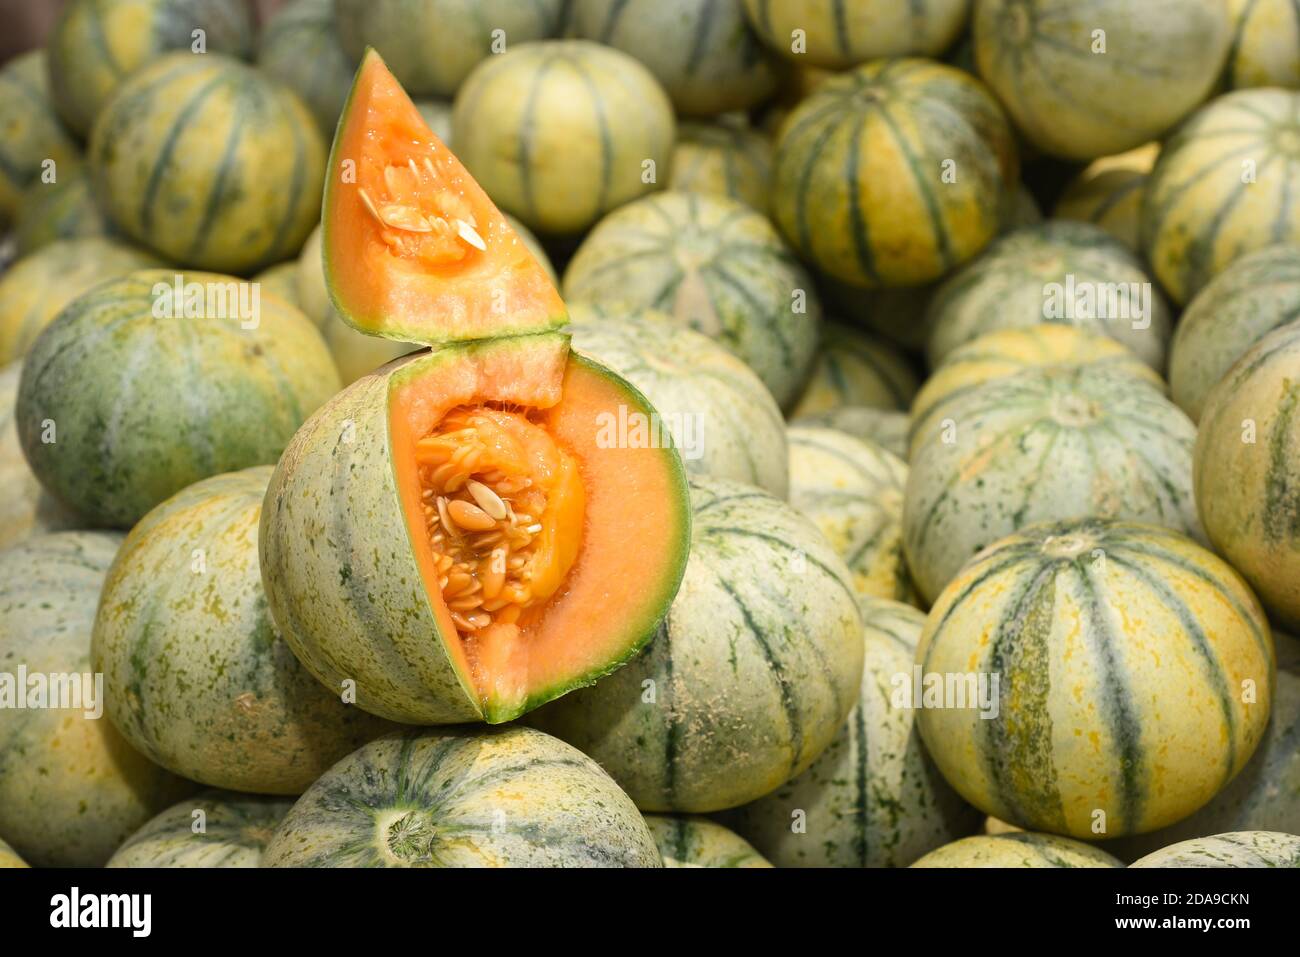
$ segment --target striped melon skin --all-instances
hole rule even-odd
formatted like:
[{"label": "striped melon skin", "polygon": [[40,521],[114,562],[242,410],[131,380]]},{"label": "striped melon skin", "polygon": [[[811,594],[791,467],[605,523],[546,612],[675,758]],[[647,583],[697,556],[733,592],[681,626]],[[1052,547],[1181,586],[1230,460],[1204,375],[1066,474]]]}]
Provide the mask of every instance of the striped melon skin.
[{"label": "striped melon skin", "polygon": [[[1094,0],[1082,9],[1076,0],[976,0],[972,21],[976,64],[1027,138],[1040,150],[1068,159],[1087,160],[1140,146],[1171,128],[1209,95],[1227,54],[1231,27],[1224,0],[1150,0],[1136,5],[1129,0]],[[1097,30],[1104,31],[1104,52],[1098,46]]]},{"label": "striped melon skin", "polygon": [[720,195],[742,202],[761,212],[768,207],[772,156],[772,145],[766,137],[747,126],[736,123],[683,122],[679,127],[672,157],[668,188],[672,190]]},{"label": "striped melon skin", "polygon": [[1183,841],[1148,855],[1133,863],[1132,867],[1153,868],[1300,868],[1300,835],[1258,830],[1225,833]]},{"label": "striped melon skin", "polygon": [[659,848],[665,867],[676,868],[696,867],[715,868],[771,868],[771,864],[740,836],[707,818],[698,816],[645,815],[645,820]]},{"label": "striped melon skin", "polygon": [[1209,393],[1201,419],[1195,450],[1194,488],[1200,516],[1211,543],[1251,584],[1272,616],[1292,631],[1300,626],[1300,472],[1300,326],[1294,323],[1266,335],[1242,357]]},{"label": "striped melon skin", "polygon": [[1175,302],[1186,303],[1212,278],[1241,256],[1269,244],[1300,241],[1300,208],[1289,200],[1291,186],[1300,175],[1300,135],[1294,131],[1300,115],[1300,93],[1277,89],[1242,90],[1219,97],[1198,111],[1164,146],[1149,179],[1141,212],[1141,247],[1157,278]]},{"label": "striped melon skin", "polygon": [[542,234],[572,235],[583,231],[613,209],[659,188],[668,176],[676,126],[670,101],[652,74],[636,60],[620,51],[582,39],[515,44],[504,54],[487,58],[468,78],[456,96],[453,118],[453,138],[458,156],[496,204]]},{"label": "striped melon skin", "polygon": [[850,570],[856,595],[911,601],[914,597],[902,547],[903,495],[908,469],[902,460],[878,446],[831,429],[792,425],[788,431],[790,454],[790,503],[814,522]]},{"label": "striped melon skin", "polygon": [[1300,318],[1300,245],[1283,244],[1262,248],[1233,263],[1213,279],[1193,298],[1179,321],[1170,349],[1169,377],[1172,397],[1195,421],[1200,419],[1210,392],[1245,352],[1265,335]]},{"label": "striped melon skin", "polygon": [[84,167],[78,166],[59,173],[57,181],[47,184],[38,179],[29,186],[19,202],[14,220],[14,234],[18,256],[25,256],[56,240],[107,235],[112,228],[94,201]]},{"label": "striped melon skin", "polygon": [[755,800],[805,770],[830,743],[856,698],[862,666],[861,624],[848,571],[812,523],[788,505],[753,487],[715,479],[692,479],[691,488],[694,517],[689,561],[681,588],[655,638],[635,659],[591,688],[576,691],[532,714],[529,721],[573,744],[600,763],[644,811],[713,812]]},{"label": "striped melon skin", "polygon": [[821,339],[811,375],[798,402],[791,413],[793,417],[816,414],[846,405],[855,405],[899,410],[908,409],[920,385],[908,360],[887,343],[873,336],[841,323],[827,322],[822,327]]},{"label": "striped melon skin", "polygon": [[[16,412],[24,454],[46,488],[93,523],[127,527],[168,496],[207,476],[274,461],[307,416],[339,388],[337,371],[317,331],[297,309],[271,295],[262,300],[256,328],[243,328],[239,318],[155,316],[157,285],[173,286],[177,273],[141,270],[102,284],[69,305],[35,342],[24,365]],[[203,287],[238,282],[231,277],[186,272],[180,280]],[[47,419],[56,428],[51,442]]]},{"label": "striped melon skin", "polygon": [[1099,226],[1135,253],[1140,253],[1140,212],[1148,178],[1159,152],[1159,144],[1153,142],[1118,155],[1095,160],[1068,184],[1053,210],[1053,218],[1083,221]]},{"label": "striped melon skin", "polygon": [[68,304],[96,285],[133,271],[161,265],[155,256],[103,236],[54,241],[19,260],[0,277],[0,365],[22,358],[40,334]]},{"label": "striped melon skin", "polygon": [[22,363],[14,362],[0,369],[0,548],[4,548],[33,535],[78,527],[83,522],[75,513],[60,504],[42,488],[23,456],[14,412]]},{"label": "striped melon skin", "polygon": [[2,839],[0,839],[0,869],[19,868],[27,868],[30,866]]},{"label": "striped melon skin", "polygon": [[[865,644],[864,670],[859,700],[829,747],[806,772],[769,795],[739,809],[727,819],[779,867],[904,867],[931,849],[976,831],[981,817],[944,782],[926,756],[914,726],[914,711],[891,706],[895,675],[910,675],[917,640],[926,617],[913,607],[882,599],[862,600]],[[794,831],[797,812],[802,811],[803,831]]]},{"label": "striped melon skin", "polygon": [[288,799],[255,796],[216,791],[207,791],[167,809],[146,823],[115,852],[105,866],[110,868],[257,868],[267,842],[294,802]]},{"label": "striped melon skin", "polygon": [[6,224],[16,211],[23,190],[42,174],[42,163],[48,159],[55,160],[57,175],[69,169],[76,160],[78,151],[75,142],[59,121],[53,110],[48,87],[46,53],[40,49],[15,57],[0,70],[0,129],[4,130],[4,137],[0,141],[0,225]]},{"label": "striped melon skin", "polygon": [[914,432],[903,519],[905,548],[912,576],[923,599],[932,603],[972,554],[1030,523],[1092,517],[1151,522],[1203,540],[1192,492],[1192,454],[1197,431],[1187,416],[1152,386],[1122,369],[1051,366],[989,381],[936,405],[928,417],[934,429]]},{"label": "striped melon skin", "polygon": [[907,438],[910,420],[907,413],[861,406],[847,405],[816,414],[792,418],[790,425],[832,429],[872,443],[902,459],[907,459]]},{"label": "striped melon skin", "polygon": [[300,798],[277,829],[263,854],[262,865],[273,867],[662,867],[653,835],[631,801],[595,762],[562,742],[531,728],[516,726],[498,729],[415,730],[378,739],[339,762]]},{"label": "striped melon skin", "polygon": [[[847,68],[871,59],[909,54],[937,56],[948,48],[966,25],[969,0],[924,0],[902,4],[892,0],[856,0],[847,4],[842,0],[744,0],[746,12],[759,34],[775,51],[796,62],[837,69]],[[791,35],[797,29],[804,33],[805,47],[796,53]]]},{"label": "striped melon skin", "polygon": [[260,283],[262,294],[275,295],[301,310],[301,304],[298,297],[298,264],[296,259],[267,268],[253,277],[253,281]]},{"label": "striped melon skin", "polygon": [[1300,88],[1300,10],[1292,0],[1228,0],[1228,7],[1233,26],[1232,39],[1224,75],[1225,85],[1232,89],[1262,87]]},{"label": "striped melon skin", "polygon": [[1018,166],[1015,142],[997,101],[972,76],[952,67],[920,59],[877,60],[826,81],[796,107],[781,126],[774,160],[772,212],[777,225],[806,261],[835,278],[861,286],[914,286],[934,280],[978,253],[997,234]]},{"label": "striped melon skin", "polygon": [[596,308],[577,304],[571,311],[572,348],[601,362],[637,387],[669,425],[680,422],[674,437],[689,475],[707,475],[753,484],[780,498],[786,498],[789,482],[785,426],[779,408],[756,375],[737,358],[701,334],[677,326],[668,316],[650,311],[623,316],[607,314]]},{"label": "striped melon skin", "polygon": [[[86,718],[84,706],[76,709],[0,709],[0,834],[33,866],[101,866],[124,839],[152,816],[193,789],[192,785],[162,770],[130,747],[106,718]],[[36,674],[82,675],[91,672],[90,634],[101,584],[122,537],[109,532],[62,532],[31,538],[0,553],[0,669],[17,679],[19,667],[26,667],[29,678]]]},{"label": "striped melon skin", "polygon": [[393,727],[344,701],[320,683],[299,663],[271,621],[258,564],[258,529],[271,466],[261,466],[196,482],[150,511],[129,533],[105,581],[92,639],[92,660],[105,679],[108,718],[137,750],[172,772],[215,787],[266,794],[298,795],[339,759]]},{"label": "striped melon skin", "polygon": [[404,88],[412,97],[452,97],[478,63],[531,41],[543,40],[560,34],[567,0],[473,0],[334,0],[339,39],[351,62],[359,62],[367,47],[374,47]]},{"label": "striped melon skin", "polygon": [[762,214],[734,200],[701,194],[670,192],[633,203],[605,218],[580,246],[564,273],[563,289],[566,300],[622,310],[656,309],[727,347],[755,371],[783,408],[794,400],[810,368],[816,347],[822,310],[811,279]]},{"label": "striped melon skin", "polygon": [[974,707],[922,707],[917,720],[927,750],[949,782],[971,803],[988,814],[1023,827],[1087,839],[1143,833],[1172,823],[1200,809],[1242,769],[1263,737],[1271,703],[1275,660],[1268,624],[1250,589],[1226,563],[1180,534],[1157,526],[1089,519],[1083,521],[1037,524],[997,542],[970,561],[933,604],[915,659],[926,675],[999,674],[997,715],[986,718]]},{"label": "striped melon skin", "polygon": [[332,138],[355,71],[355,61],[344,52],[336,27],[333,0],[292,0],[278,11],[266,25],[258,41],[257,66],[293,90],[309,109],[327,138]]},{"label": "striped melon skin", "polygon": [[568,27],[573,35],[621,49],[645,64],[663,85],[679,115],[708,116],[735,110],[747,110],[765,100],[776,89],[777,74],[770,57],[746,20],[740,0],[574,0]]},{"label": "striped melon skin", "polygon": [[216,54],[172,53],[131,75],[101,113],[90,136],[88,162],[95,197],[118,229],[168,259],[195,268],[246,274],[297,253],[319,216],[326,154],[325,142],[310,113],[294,93],[252,67]]},{"label": "striped melon skin", "polygon": [[965,838],[932,851],[910,866],[921,868],[1113,868],[1124,867],[1120,860],[1096,848],[1075,840],[1048,834],[1019,832],[993,835],[978,835]]},{"label": "striped melon skin", "polygon": [[79,136],[86,136],[112,96],[129,77],[160,57],[165,51],[194,50],[193,30],[203,30],[206,52],[248,59],[253,52],[255,28],[249,5],[241,0],[68,0],[49,40],[49,69],[52,96],[60,116]]},{"label": "striped melon skin", "polygon": [[985,334],[962,345],[950,352],[927,380],[912,404],[911,433],[919,445],[942,428],[936,410],[946,405],[952,413],[951,400],[968,396],[986,382],[1008,377],[1027,370],[1061,366],[1125,373],[1163,393],[1166,385],[1155,372],[1131,351],[1114,340],[1076,327],[1042,323],[1021,328],[1003,329]]},{"label": "striped melon skin", "polygon": [[[1123,344],[1158,371],[1163,369],[1173,321],[1167,304],[1150,279],[1138,257],[1099,227],[1072,221],[1050,221],[1039,226],[1020,229],[995,241],[980,257],[942,282],[929,302],[927,357],[932,368],[937,368],[954,348],[997,329],[1026,327],[1046,322],[1073,325],[1103,333]],[[1128,294],[1111,305],[1106,290],[1115,286]],[[1067,278],[1073,277],[1076,301],[1065,299]],[[1091,304],[1077,300],[1086,288],[1095,298]],[[1049,292],[1050,284],[1060,284],[1057,302]],[[1145,317],[1134,314],[1145,308]]]}]

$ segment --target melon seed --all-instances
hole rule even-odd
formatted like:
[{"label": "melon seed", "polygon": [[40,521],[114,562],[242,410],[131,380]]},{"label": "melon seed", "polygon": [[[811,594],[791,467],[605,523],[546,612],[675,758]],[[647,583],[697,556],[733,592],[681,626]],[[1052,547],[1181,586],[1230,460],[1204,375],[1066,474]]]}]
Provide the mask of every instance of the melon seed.
[{"label": "melon seed", "polygon": [[496,522],[488,513],[467,501],[459,500],[454,500],[447,503],[447,511],[452,521],[462,528],[477,531],[489,530],[495,527]]},{"label": "melon seed", "polygon": [[500,521],[508,517],[505,502],[489,487],[477,481],[471,480],[465,485],[468,491],[480,508],[494,519]]}]

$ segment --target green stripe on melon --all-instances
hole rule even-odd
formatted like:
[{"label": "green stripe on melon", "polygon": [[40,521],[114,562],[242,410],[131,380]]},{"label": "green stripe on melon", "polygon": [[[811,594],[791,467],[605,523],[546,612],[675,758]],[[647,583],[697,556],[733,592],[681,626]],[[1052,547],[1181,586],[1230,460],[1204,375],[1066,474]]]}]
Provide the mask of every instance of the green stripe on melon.
[{"label": "green stripe on melon", "polygon": [[50,99],[47,78],[47,59],[44,50],[34,50],[16,57],[0,69],[0,128],[5,134],[0,140],[0,224],[7,223],[16,210],[23,190],[43,174],[43,162],[53,159],[57,175],[69,173],[77,158],[77,146],[55,115]]},{"label": "green stripe on melon", "polygon": [[207,791],[167,809],[152,819],[131,836],[113,855],[105,866],[111,868],[241,868],[258,867],[266,842],[294,803],[287,799],[255,796],[216,791]]},{"label": "green stripe on melon", "polygon": [[1300,868],[1300,835],[1263,831],[1245,831],[1220,834],[1184,841],[1148,855],[1133,863],[1131,867],[1154,868]]},{"label": "green stripe on melon", "polygon": [[[765,42],[787,59],[837,69],[853,66],[867,60],[909,54],[938,56],[953,43],[967,23],[968,7],[966,0],[911,0],[907,3],[885,0],[744,0],[747,16]],[[794,50],[794,31],[800,32],[805,43],[801,49]]]},{"label": "green stripe on melon", "polygon": [[920,710],[917,721],[927,750],[948,781],[979,810],[1016,825],[1090,840],[1141,833],[1166,826],[1200,809],[1242,769],[1264,736],[1273,692],[1274,651],[1267,621],[1249,588],[1226,563],[1180,534],[1154,525],[1087,520],[1037,524],[993,544],[970,562],[937,599],[930,612],[915,658],[925,675],[953,676],[969,688],[980,675],[998,675],[994,714],[982,705],[953,699]]},{"label": "green stripe on melon", "polygon": [[1116,868],[1124,866],[1120,860],[1096,848],[1078,841],[1054,835],[1020,832],[1003,834],[971,836],[934,850],[911,865],[920,868]]},{"label": "green stripe on melon", "polygon": [[340,113],[349,93],[356,62],[343,51],[336,26],[333,0],[290,0],[267,23],[258,41],[257,65],[270,76],[285,84],[297,94],[312,113],[325,136],[332,138]]},{"label": "green stripe on melon", "polygon": [[822,311],[810,278],[762,214],[738,202],[721,197],[671,191],[627,206],[604,219],[581,245],[565,271],[563,289],[567,300],[619,310],[655,309],[723,344],[756,371],[781,406],[794,400],[813,359]]},{"label": "green stripe on melon", "polygon": [[760,211],[765,211],[769,203],[772,150],[771,142],[760,133],[741,123],[721,122],[712,123],[686,122],[680,125],[672,155],[671,172],[667,185],[670,190],[721,195],[743,202]]},{"label": "green stripe on melon", "polygon": [[18,256],[25,256],[57,240],[107,235],[112,227],[94,201],[84,166],[60,170],[56,182],[46,183],[39,178],[30,185],[20,199],[14,221],[14,234]]},{"label": "green stripe on melon", "polygon": [[1118,155],[1097,159],[1067,185],[1053,212],[1054,218],[1089,222],[1101,227],[1135,253],[1140,253],[1140,212],[1148,178],[1160,149],[1159,144],[1153,142]]},{"label": "green stripe on melon", "polygon": [[791,413],[792,417],[815,414],[846,405],[856,405],[886,409],[906,410],[910,405],[919,385],[910,363],[886,342],[852,327],[834,322],[826,322],[822,328],[821,339],[811,375],[798,402]]},{"label": "green stripe on melon", "polygon": [[905,460],[907,453],[907,438],[910,420],[908,414],[903,412],[859,406],[842,406],[812,415],[800,416],[791,419],[791,425],[837,430],[858,439],[868,441]]},{"label": "green stripe on melon", "polygon": [[725,827],[704,817],[695,816],[646,815],[645,820],[656,841],[666,867],[679,868],[694,867],[717,868],[768,868],[772,866],[745,840]]},{"label": "green stripe on melon", "polygon": [[356,751],[321,777],[290,810],[266,848],[261,864],[273,867],[662,867],[654,838],[635,806],[596,763],[566,744],[531,728],[424,730],[386,736]]},{"label": "green stripe on melon", "polygon": [[1224,74],[1224,84],[1231,89],[1262,87],[1300,88],[1300,7],[1292,0],[1228,0],[1228,8],[1233,25],[1232,38]]},{"label": "green stripe on melon", "polygon": [[44,490],[32,472],[22,452],[17,421],[14,413],[22,363],[14,362],[0,370],[0,491],[0,548],[7,547],[33,535],[74,528],[84,523],[75,513],[60,504]]}]

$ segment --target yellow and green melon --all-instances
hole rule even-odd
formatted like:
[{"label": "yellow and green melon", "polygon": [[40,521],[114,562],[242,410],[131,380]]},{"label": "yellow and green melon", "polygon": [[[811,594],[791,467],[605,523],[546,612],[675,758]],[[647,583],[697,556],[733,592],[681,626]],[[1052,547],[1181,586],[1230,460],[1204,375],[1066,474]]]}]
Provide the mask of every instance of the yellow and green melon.
[{"label": "yellow and green melon", "polygon": [[966,25],[969,6],[967,0],[916,0],[904,5],[892,0],[767,0],[744,0],[746,12],[759,35],[775,50],[792,61],[835,69],[847,68],[869,60],[904,55],[939,56],[954,42]]},{"label": "yellow and green melon", "polygon": [[163,811],[129,837],[107,862],[107,868],[249,868],[259,866],[262,854],[273,832],[293,804],[289,799],[206,790]]},{"label": "yellow and green melon", "polygon": [[887,343],[870,334],[840,323],[828,322],[822,326],[821,338],[811,374],[797,403],[791,413],[792,417],[811,415],[848,405],[904,410],[908,408],[919,387],[916,375],[907,359]]},{"label": "yellow and green melon", "polygon": [[1266,87],[1300,88],[1300,10],[1292,0],[1227,0],[1233,27],[1232,40],[1224,73],[1224,84],[1231,89]]},{"label": "yellow and green melon", "polygon": [[697,122],[681,122],[673,151],[668,188],[672,190],[720,195],[743,202],[759,211],[766,211],[769,202],[772,150],[769,139],[742,123],[722,122],[706,123]]},{"label": "yellow and green melon", "polygon": [[1123,868],[1122,861],[1103,851],[1080,841],[1051,834],[1018,832],[970,836],[933,850],[910,866],[921,868]]},{"label": "yellow and green melon", "polygon": [[25,256],[56,240],[108,235],[113,229],[91,195],[89,180],[83,165],[69,166],[65,164],[54,182],[47,183],[38,177],[24,192],[18,204],[13,223],[17,255]]},{"label": "yellow and green melon", "polygon": [[1148,855],[1133,863],[1132,867],[1151,868],[1300,868],[1300,835],[1260,830],[1225,833],[1183,841]]},{"label": "yellow and green melon", "polygon": [[1094,160],[1067,185],[1053,211],[1054,218],[1089,222],[1101,227],[1135,253],[1140,253],[1140,212],[1147,181],[1160,150],[1159,143],[1152,142],[1123,153]]},{"label": "yellow and green melon", "polygon": [[744,839],[727,828],[703,816],[647,814],[645,818],[662,856],[665,867],[676,868],[700,867],[709,868],[771,868],[771,864],[764,858]]},{"label": "yellow and green melon", "polygon": [[24,190],[46,173],[43,164],[52,160],[56,178],[69,173],[77,161],[78,147],[53,111],[48,87],[46,52],[35,50],[17,56],[0,69],[0,130],[5,131],[0,141],[0,225],[6,225],[14,215]]}]

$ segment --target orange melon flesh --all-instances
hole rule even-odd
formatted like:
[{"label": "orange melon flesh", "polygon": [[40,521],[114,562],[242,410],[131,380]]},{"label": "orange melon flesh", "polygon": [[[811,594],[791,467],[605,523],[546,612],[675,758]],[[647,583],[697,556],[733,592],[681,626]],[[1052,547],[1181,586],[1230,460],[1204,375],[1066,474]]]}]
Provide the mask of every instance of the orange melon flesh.
[{"label": "orange melon flesh", "polygon": [[345,320],[363,332],[409,341],[430,343],[533,333],[554,328],[567,322],[567,310],[544,270],[482,189],[432,131],[377,53],[370,49],[359,68],[333,143],[323,207],[323,252],[326,282],[334,305]]}]

